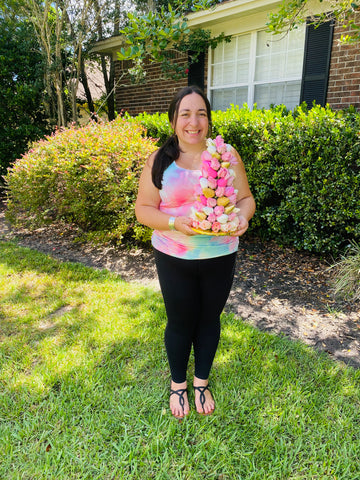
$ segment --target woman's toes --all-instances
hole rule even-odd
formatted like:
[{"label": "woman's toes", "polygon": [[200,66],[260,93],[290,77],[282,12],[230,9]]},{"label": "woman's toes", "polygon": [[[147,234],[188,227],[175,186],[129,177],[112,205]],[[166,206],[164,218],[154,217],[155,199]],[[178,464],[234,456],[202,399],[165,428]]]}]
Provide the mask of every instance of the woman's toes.
[{"label": "woman's toes", "polygon": [[207,385],[200,385],[195,387],[195,403],[196,409],[199,414],[203,414],[208,415],[212,413],[215,409],[215,402],[210,391],[207,387]]},{"label": "woman's toes", "polygon": [[178,384],[172,383],[170,393],[170,409],[173,416],[180,419],[187,415],[189,412],[189,405],[188,401],[186,385]]}]

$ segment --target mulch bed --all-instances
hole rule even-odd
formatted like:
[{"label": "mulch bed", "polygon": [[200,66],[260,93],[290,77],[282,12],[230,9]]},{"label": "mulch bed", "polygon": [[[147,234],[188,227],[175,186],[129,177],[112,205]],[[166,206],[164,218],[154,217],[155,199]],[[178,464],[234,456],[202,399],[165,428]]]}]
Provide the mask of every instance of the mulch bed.
[{"label": "mulch bed", "polygon": [[[226,309],[234,312],[246,322],[261,330],[284,335],[303,342],[325,352],[333,358],[344,362],[354,367],[360,367],[360,302],[350,303],[334,297],[331,286],[333,270],[329,270],[330,261],[305,252],[300,252],[288,247],[282,247],[271,241],[262,241],[247,234],[241,239],[233,288]],[[100,247],[76,241],[76,232],[71,227],[59,229],[54,226],[29,232],[25,230],[14,230],[4,220],[4,209],[0,209],[0,240],[15,240],[21,246],[28,247],[48,254],[62,261],[80,262],[94,268],[104,268],[118,273],[127,281],[136,281],[158,288],[155,266],[151,252],[143,250],[130,251],[124,248]]]}]

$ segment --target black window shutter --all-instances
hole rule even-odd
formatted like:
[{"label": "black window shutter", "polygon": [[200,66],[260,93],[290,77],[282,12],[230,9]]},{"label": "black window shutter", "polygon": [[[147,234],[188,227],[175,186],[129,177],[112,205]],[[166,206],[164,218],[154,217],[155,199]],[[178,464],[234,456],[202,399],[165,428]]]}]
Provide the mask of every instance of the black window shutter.
[{"label": "black window shutter", "polygon": [[[198,57],[196,63],[191,63],[189,67],[188,78],[188,85],[195,85],[201,88],[202,89],[204,89],[204,79],[205,57],[205,53],[201,52]],[[191,52],[189,52],[189,61],[191,56]]]},{"label": "black window shutter", "polygon": [[331,53],[332,43],[333,38],[334,20],[318,25],[318,26],[308,23],[306,30],[305,50],[302,81],[300,97],[300,103],[305,102],[311,108],[313,101],[321,106],[325,106],[326,102]]}]

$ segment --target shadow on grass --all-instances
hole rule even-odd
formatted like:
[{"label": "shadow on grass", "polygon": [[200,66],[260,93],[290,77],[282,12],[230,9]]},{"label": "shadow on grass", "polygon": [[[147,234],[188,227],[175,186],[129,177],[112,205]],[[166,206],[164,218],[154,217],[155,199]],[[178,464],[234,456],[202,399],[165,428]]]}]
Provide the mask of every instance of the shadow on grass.
[{"label": "shadow on grass", "polygon": [[[18,247],[15,243],[9,242],[0,242],[0,262],[6,265],[15,272],[32,271],[36,271],[37,273],[52,274],[68,280],[83,281],[93,280],[99,282],[104,281],[108,279],[109,273],[105,270],[99,270],[86,267],[79,263],[62,262],[55,259],[49,255],[44,254],[32,249],[23,247]],[[112,278],[122,281],[119,276],[114,275]]]},{"label": "shadow on grass", "polygon": [[[0,395],[0,410],[2,414],[0,442],[0,478],[95,479],[209,479],[306,480],[314,478],[354,480],[359,478],[360,426],[358,415],[360,403],[359,372],[329,359],[299,342],[261,332],[245,324],[233,315],[223,315],[221,342],[215,360],[211,383],[217,406],[215,415],[200,418],[194,411],[180,424],[168,412],[169,373],[163,343],[165,313],[160,294],[147,288],[126,284],[116,276],[75,265],[61,264],[40,254],[31,253],[12,245],[1,260],[10,279],[17,281],[3,304],[1,322],[9,333],[1,332],[1,380],[5,395]],[[27,311],[31,301],[45,299],[50,308],[39,310],[42,320]],[[18,320],[6,318],[9,305],[25,305]],[[22,288],[30,279],[27,274],[42,276],[42,290],[34,283],[34,290]],[[53,325],[43,331],[41,325],[43,318]],[[74,306],[73,310],[61,310],[61,304]],[[189,379],[194,366],[191,360]],[[189,391],[191,405],[194,394]]]},{"label": "shadow on grass", "polygon": [[127,341],[138,342],[137,337],[146,338],[147,343],[154,332],[149,330],[147,320],[149,316],[155,314],[160,324],[164,320],[165,315],[160,295],[147,288],[135,287],[124,282],[119,276],[103,271],[94,270],[79,264],[63,263],[43,254],[9,244],[0,244],[0,266],[3,277],[3,290],[0,302],[0,333],[1,351],[0,364],[2,372],[9,370],[8,376],[25,369],[30,377],[33,368],[39,371],[39,366],[51,362],[50,357],[61,357],[61,368],[53,366],[53,381],[57,384],[56,371],[61,375],[70,368],[73,361],[75,369],[88,357],[93,359],[92,365],[104,349],[113,343],[113,337]]}]

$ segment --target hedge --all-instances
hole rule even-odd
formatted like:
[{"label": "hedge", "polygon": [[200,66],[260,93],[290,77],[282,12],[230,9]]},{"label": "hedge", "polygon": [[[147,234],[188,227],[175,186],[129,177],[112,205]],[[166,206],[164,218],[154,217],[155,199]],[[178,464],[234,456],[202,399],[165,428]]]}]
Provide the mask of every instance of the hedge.
[{"label": "hedge", "polygon": [[139,178],[145,160],[156,147],[154,141],[145,137],[143,127],[118,117],[114,122],[99,124],[93,123],[85,127],[79,128],[74,127],[60,131],[44,140],[35,143],[28,153],[16,162],[5,177],[7,188],[7,217],[12,223],[30,228],[34,228],[52,223],[70,223],[82,230],[88,238],[101,242],[114,241],[118,243],[149,242],[149,230],[139,225],[135,219],[134,206]]},{"label": "hedge", "polygon": [[[338,254],[350,243],[360,241],[360,116],[353,112],[335,112],[329,109],[316,106],[310,110],[300,107],[289,113],[283,106],[268,110],[251,110],[245,106],[241,109],[234,107],[225,112],[213,112],[213,136],[220,134],[240,152],[245,164],[251,189],[257,202],[257,211],[251,223],[251,231],[256,235],[312,252]],[[139,174],[146,158],[157,146],[171,133],[166,114],[142,114],[135,118],[124,117],[109,123],[65,130],[34,144],[32,149],[11,168],[6,177],[8,193],[8,207],[7,216],[12,222],[33,227],[53,222],[72,222],[92,237],[132,245],[137,242],[148,244],[151,231],[136,222],[134,210]]]},{"label": "hedge", "polygon": [[[301,106],[290,112],[283,106],[267,110],[249,109],[246,105],[241,109],[233,106],[225,112],[213,111],[213,136],[220,134],[238,150],[245,164],[251,189],[257,203],[257,211],[251,223],[251,230],[262,237],[312,252],[337,254],[352,241],[360,241],[360,115],[353,112],[342,112],[316,106],[309,110]],[[136,118],[147,128],[151,136],[160,138],[159,144],[164,137],[166,115],[156,116],[156,123],[153,116],[142,114]],[[155,131],[157,122],[160,126],[159,132]]]}]

